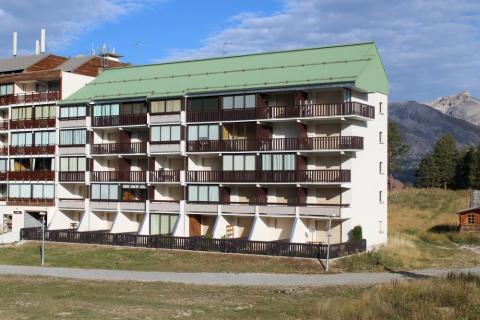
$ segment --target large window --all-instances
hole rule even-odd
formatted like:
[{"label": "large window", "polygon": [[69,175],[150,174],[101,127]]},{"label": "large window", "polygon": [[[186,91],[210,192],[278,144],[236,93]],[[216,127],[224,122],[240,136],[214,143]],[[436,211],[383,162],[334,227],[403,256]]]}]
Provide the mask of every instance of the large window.
[{"label": "large window", "polygon": [[81,118],[86,116],[86,106],[66,106],[64,107],[60,107],[60,119],[73,118]]},{"label": "large window", "polygon": [[143,185],[122,185],[121,190],[121,199],[124,201],[142,201],[146,200],[146,187]]},{"label": "large window", "polygon": [[35,119],[48,119],[55,118],[56,116],[56,106],[52,105],[54,106],[37,106],[34,108],[35,114]]},{"label": "large window", "polygon": [[179,99],[176,99],[172,100],[151,101],[150,110],[151,113],[176,113],[181,111],[181,100]]},{"label": "large window", "polygon": [[6,159],[0,159],[0,172],[4,173],[5,172],[9,170],[7,170],[8,168],[8,163]]},{"label": "large window", "polygon": [[170,214],[150,214],[150,235],[171,235],[178,219],[178,215]]},{"label": "large window", "polygon": [[141,102],[142,103],[126,103],[121,105],[121,110],[120,114],[143,114],[147,113],[147,107],[145,103]]},{"label": "large window", "polygon": [[1,85],[0,86],[0,96],[8,95],[12,95],[13,93],[13,84],[3,84]]},{"label": "large window", "polygon": [[55,145],[55,131],[36,131],[34,134],[34,143],[36,146]]},{"label": "large window", "polygon": [[54,185],[50,184],[9,184],[9,198],[23,198],[44,199],[54,199]]},{"label": "large window", "polygon": [[181,126],[177,125],[169,125],[167,126],[157,126],[151,127],[151,142],[156,142],[181,141]]},{"label": "large window", "polygon": [[255,170],[255,155],[224,155],[223,158],[223,170],[228,171],[236,171],[251,170]]},{"label": "large window", "polygon": [[296,159],[295,154],[262,154],[262,170],[296,170],[295,160]]},{"label": "large window", "polygon": [[17,107],[11,109],[11,119],[14,120],[23,120],[32,119],[33,109],[32,107]]},{"label": "large window", "polygon": [[60,160],[60,171],[65,172],[73,172],[86,171],[86,158],[84,157],[61,157]]},{"label": "large window", "polygon": [[219,126],[217,125],[191,125],[193,126],[188,126],[188,141],[205,140],[218,140],[219,138]]},{"label": "large window", "polygon": [[18,147],[28,146],[32,146],[33,135],[32,132],[19,132],[17,133],[12,133],[11,136],[11,146]]},{"label": "large window", "polygon": [[60,130],[60,145],[84,145],[86,142],[86,130],[84,129],[74,129],[72,130]]},{"label": "large window", "polygon": [[206,186],[202,185],[198,186],[194,185],[190,185],[188,188],[188,200],[192,202],[212,202],[214,203],[219,201],[219,187],[217,186]]},{"label": "large window", "polygon": [[219,109],[219,99],[216,97],[210,97],[208,98],[203,98],[193,99],[188,101],[188,111],[194,112],[198,112],[215,111]]},{"label": "large window", "polygon": [[105,116],[115,116],[120,114],[120,105],[118,104],[104,104],[100,105],[94,105],[93,110],[93,115],[94,117]]},{"label": "large window", "polygon": [[91,199],[94,200],[118,200],[119,194],[119,186],[115,184],[92,184],[91,189]]},{"label": "large window", "polygon": [[254,95],[238,95],[236,96],[227,96],[223,97],[223,109],[236,109],[255,108],[256,104],[256,96]]}]

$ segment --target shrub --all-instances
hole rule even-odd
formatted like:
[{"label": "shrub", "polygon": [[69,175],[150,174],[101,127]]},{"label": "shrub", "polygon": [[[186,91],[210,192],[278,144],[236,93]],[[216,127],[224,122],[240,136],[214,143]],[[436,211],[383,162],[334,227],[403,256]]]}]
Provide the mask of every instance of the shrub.
[{"label": "shrub", "polygon": [[362,228],[359,224],[352,229],[351,236],[351,240],[361,240],[363,239]]}]

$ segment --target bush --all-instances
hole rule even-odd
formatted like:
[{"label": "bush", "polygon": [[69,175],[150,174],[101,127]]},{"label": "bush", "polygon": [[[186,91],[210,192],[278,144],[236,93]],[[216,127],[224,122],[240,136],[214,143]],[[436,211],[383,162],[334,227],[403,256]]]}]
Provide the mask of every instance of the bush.
[{"label": "bush", "polygon": [[359,224],[352,229],[351,236],[351,240],[361,240],[363,239],[362,228]]}]

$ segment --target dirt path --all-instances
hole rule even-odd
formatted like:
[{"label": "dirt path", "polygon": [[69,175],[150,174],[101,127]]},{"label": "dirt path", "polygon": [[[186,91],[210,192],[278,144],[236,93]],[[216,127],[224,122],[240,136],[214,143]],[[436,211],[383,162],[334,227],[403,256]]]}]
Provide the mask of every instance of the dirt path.
[{"label": "dirt path", "polygon": [[6,275],[39,276],[91,280],[116,281],[171,282],[178,283],[202,285],[236,286],[271,286],[275,287],[284,286],[325,286],[378,284],[413,279],[420,279],[444,276],[451,272],[459,272],[480,274],[480,267],[448,270],[428,269],[394,273],[385,272],[371,273],[350,273],[311,275],[289,274],[245,273],[186,273],[164,272],[148,272],[68,268],[46,267],[18,266],[0,265],[0,274]]}]

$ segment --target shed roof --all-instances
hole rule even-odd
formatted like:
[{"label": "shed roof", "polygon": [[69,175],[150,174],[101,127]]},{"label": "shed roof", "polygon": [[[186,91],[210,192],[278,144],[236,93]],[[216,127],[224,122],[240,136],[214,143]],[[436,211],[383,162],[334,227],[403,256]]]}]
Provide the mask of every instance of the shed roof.
[{"label": "shed roof", "polygon": [[471,207],[473,208],[469,208],[458,212],[455,214],[464,214],[474,212],[479,212],[480,214],[480,207]]},{"label": "shed roof", "polygon": [[342,84],[347,83],[367,92],[375,92],[388,93],[388,83],[386,74],[375,44],[371,42],[358,44],[263,53],[206,59],[124,67],[106,70],[93,81],[61,102],[61,104],[84,103],[92,101],[134,98],[158,98],[224,91],[247,90],[292,86],[298,86],[326,84]]}]

